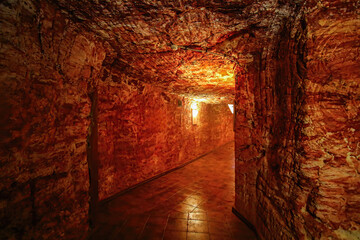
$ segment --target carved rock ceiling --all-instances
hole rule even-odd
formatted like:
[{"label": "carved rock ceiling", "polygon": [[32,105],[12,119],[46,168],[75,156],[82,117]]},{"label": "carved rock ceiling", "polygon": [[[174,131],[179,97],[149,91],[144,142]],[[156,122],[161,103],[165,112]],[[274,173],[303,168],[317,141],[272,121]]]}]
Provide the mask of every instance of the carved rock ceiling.
[{"label": "carved rock ceiling", "polygon": [[60,0],[55,3],[84,28],[95,33],[110,44],[116,53],[116,60],[112,65],[131,75],[135,75],[140,80],[163,88],[167,91],[191,98],[201,99],[208,102],[232,102],[234,95],[234,69],[235,65],[243,66],[247,63],[252,61],[252,54],[268,44],[278,31],[283,20],[289,16],[293,9],[299,1],[278,1],[274,0],[260,1],[239,0],[217,1],[183,1],[179,0],[165,1],[146,0],[138,1],[77,1]]}]

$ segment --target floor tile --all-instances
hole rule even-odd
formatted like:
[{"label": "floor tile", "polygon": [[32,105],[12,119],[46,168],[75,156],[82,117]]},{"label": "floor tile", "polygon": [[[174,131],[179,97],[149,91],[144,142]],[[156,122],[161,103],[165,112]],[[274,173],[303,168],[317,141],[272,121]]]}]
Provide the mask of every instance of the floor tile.
[{"label": "floor tile", "polygon": [[169,219],[166,228],[166,230],[172,230],[183,231],[187,231],[187,220],[185,219],[180,219],[174,218],[176,219],[170,218]]},{"label": "floor tile", "polygon": [[[235,238],[233,238],[229,235],[225,234],[226,235],[220,234],[211,234],[210,232],[210,240],[231,240]],[[242,240],[240,237],[239,240]]]},{"label": "floor tile", "polygon": [[148,219],[147,223],[145,224],[148,226],[165,226],[168,220],[168,217],[158,216],[150,216]]},{"label": "floor tile", "polygon": [[208,233],[200,233],[188,232],[187,235],[187,240],[210,240],[210,237]]},{"label": "floor tile", "polygon": [[192,220],[202,220],[206,221],[207,219],[207,214],[203,212],[201,213],[189,213],[189,219]]},{"label": "floor tile", "polygon": [[188,213],[178,212],[180,211],[172,211],[171,213],[170,211],[169,218],[175,218],[188,219]]},{"label": "floor tile", "polygon": [[225,213],[217,211],[213,212],[214,211],[209,211],[208,210],[207,215],[209,221],[218,222],[225,222],[227,219],[227,215],[232,214],[232,213],[225,214]]},{"label": "floor tile", "polygon": [[182,202],[192,206],[196,207],[203,201],[192,197],[189,197],[187,198]]},{"label": "floor tile", "polygon": [[209,233],[213,234],[228,235],[229,235],[230,232],[228,227],[226,223],[222,222],[209,222]]},{"label": "floor tile", "polygon": [[159,239],[161,240],[163,237],[165,225],[146,225],[140,236],[140,239]]},{"label": "floor tile", "polygon": [[180,212],[187,213],[191,212],[196,208],[193,206],[189,205],[185,203],[181,203],[179,204],[173,209]]},{"label": "floor tile", "polygon": [[208,223],[207,221],[195,220],[188,220],[188,232],[195,232],[208,233]]},{"label": "floor tile", "polygon": [[110,239],[110,236],[112,237],[111,238],[116,239],[133,240],[137,239],[140,234],[141,234],[142,230],[141,228],[127,228],[125,229],[124,229],[120,232],[115,235],[110,235],[106,236],[108,237],[100,238],[96,238],[96,240]]},{"label": "floor tile", "polygon": [[203,209],[199,207],[197,207],[191,212],[196,213],[206,213],[206,210]]},{"label": "floor tile", "polygon": [[184,232],[176,231],[165,231],[164,236],[164,240],[186,240],[187,234],[187,232],[183,231]]}]

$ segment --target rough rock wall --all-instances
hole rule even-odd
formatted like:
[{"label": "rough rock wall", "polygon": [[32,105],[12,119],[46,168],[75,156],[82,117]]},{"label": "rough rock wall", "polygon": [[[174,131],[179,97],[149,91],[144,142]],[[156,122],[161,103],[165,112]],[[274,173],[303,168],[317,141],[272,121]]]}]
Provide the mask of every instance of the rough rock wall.
[{"label": "rough rock wall", "polygon": [[[0,102],[0,159],[0,239],[79,239],[85,236],[89,223],[89,202],[96,205],[98,197],[98,164],[101,159],[101,167],[109,167],[109,169],[100,168],[100,184],[109,183],[109,188],[100,185],[100,198],[107,197],[127,187],[196,157],[232,139],[232,116],[226,105],[200,105],[199,126],[192,126],[190,115],[190,102],[183,99],[182,106],[178,108],[178,98],[161,90],[135,81],[124,83],[125,79],[119,78],[106,60],[116,58],[110,47],[101,42],[92,34],[86,31],[81,22],[74,22],[69,14],[65,16],[61,10],[45,1],[1,1],[0,6],[1,15]],[[108,71],[113,71],[115,76],[108,77]],[[124,167],[120,173],[115,167]],[[89,171],[92,179],[89,187]],[[114,182],[108,181],[113,176]],[[137,171],[135,175],[130,171]]]},{"label": "rough rock wall", "polygon": [[335,1],[316,4],[308,1],[303,10],[294,20],[283,25],[279,34],[264,52],[262,48],[254,54],[254,61],[247,66],[246,70],[237,69],[236,98],[236,122],[235,131],[236,153],[236,193],[235,208],[255,226],[262,239],[359,239],[359,185],[360,181],[359,170],[359,102],[360,68],[358,60],[359,27],[358,6],[354,3]]},{"label": "rough rock wall", "polygon": [[303,179],[309,182],[309,193],[306,198],[306,202],[303,207],[306,212],[305,230],[307,231],[307,236],[316,238],[353,239],[360,239],[360,85],[360,63],[359,59],[360,39],[360,3],[356,1],[349,2],[339,1],[326,1],[321,4],[309,3],[307,17],[308,26],[307,55],[307,80],[305,84],[305,104],[304,108],[306,115],[303,128],[303,140],[301,144],[304,152],[299,159],[300,163],[299,170],[303,174]]},{"label": "rough rock wall", "polygon": [[167,93],[161,89],[140,82],[123,74],[113,68],[107,79],[99,85],[98,92],[99,100],[98,105],[99,151],[99,200],[105,199],[127,188],[163,172],[169,170],[195,158],[233,139],[233,116],[226,104],[211,104],[199,103],[198,124],[193,126],[191,116],[191,100]]},{"label": "rough rock wall", "polygon": [[87,158],[87,133],[90,121],[91,104],[88,94],[89,85],[98,73],[105,55],[102,45],[86,32],[78,33],[76,25],[51,6],[41,1],[34,3],[30,1],[1,1],[0,6],[1,51],[0,56],[0,114],[1,118],[0,131],[0,239],[78,239],[85,235],[88,227],[89,195],[89,180]]}]

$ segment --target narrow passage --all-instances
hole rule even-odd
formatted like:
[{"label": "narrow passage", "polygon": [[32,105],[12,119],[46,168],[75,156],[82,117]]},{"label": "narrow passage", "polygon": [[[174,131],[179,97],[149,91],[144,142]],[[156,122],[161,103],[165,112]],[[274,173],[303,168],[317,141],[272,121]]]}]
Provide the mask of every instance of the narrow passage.
[{"label": "narrow passage", "polygon": [[93,232],[91,239],[127,239],[125,240],[136,239],[202,240],[208,239],[215,240],[240,239],[256,239],[255,234],[231,212],[234,199],[234,143],[231,142],[215,150],[209,154],[191,163],[184,167],[138,187],[118,197],[103,205],[99,211],[97,219],[99,227]]}]

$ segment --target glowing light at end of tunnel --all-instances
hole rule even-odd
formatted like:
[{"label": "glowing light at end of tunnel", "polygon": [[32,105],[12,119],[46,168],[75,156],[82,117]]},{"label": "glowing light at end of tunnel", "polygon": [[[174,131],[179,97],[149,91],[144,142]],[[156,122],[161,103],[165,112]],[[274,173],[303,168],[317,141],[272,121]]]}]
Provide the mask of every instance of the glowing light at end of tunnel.
[{"label": "glowing light at end of tunnel", "polygon": [[198,104],[195,102],[194,101],[191,105],[192,113],[192,124],[195,125],[198,123],[197,118],[199,112],[198,108]]},{"label": "glowing light at end of tunnel", "polygon": [[195,118],[196,118],[198,114],[198,110],[196,109],[197,110],[193,109],[192,112],[192,117]]},{"label": "glowing light at end of tunnel", "polygon": [[234,111],[234,105],[232,104],[228,104],[228,106],[230,110],[232,113],[233,115]]},{"label": "glowing light at end of tunnel", "polygon": [[191,105],[191,109],[194,110],[198,110],[198,106],[196,102],[193,102]]}]

